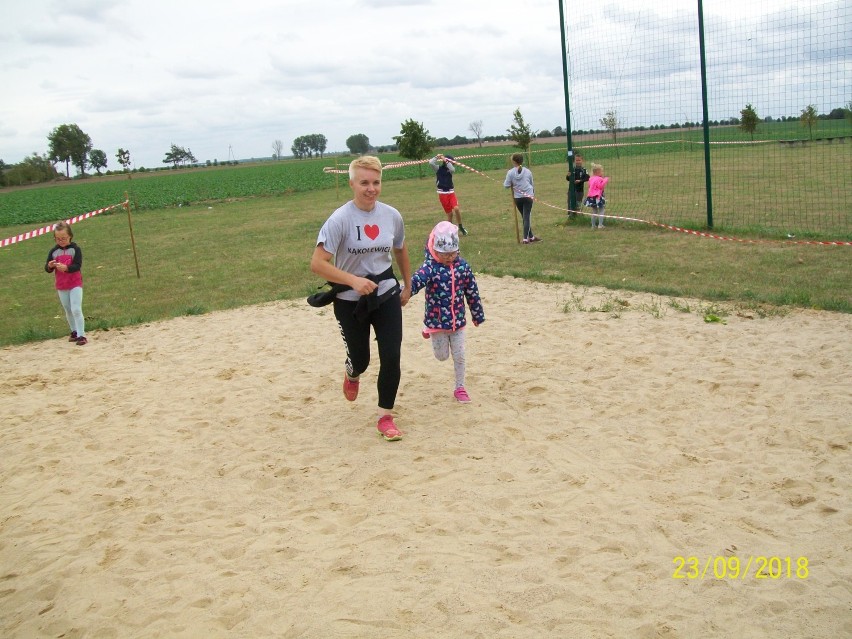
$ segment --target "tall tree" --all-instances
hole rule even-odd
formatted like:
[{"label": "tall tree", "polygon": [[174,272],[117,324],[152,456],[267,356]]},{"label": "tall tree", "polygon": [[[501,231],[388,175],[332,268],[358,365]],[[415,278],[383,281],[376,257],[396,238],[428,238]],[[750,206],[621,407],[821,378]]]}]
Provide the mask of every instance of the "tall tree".
[{"label": "tall tree", "polygon": [[322,157],[327,147],[327,139],[325,135],[321,134],[309,134],[297,137],[291,148],[294,157],[301,159],[305,157],[314,157],[314,155]]},{"label": "tall tree", "polygon": [[327,147],[327,139],[325,135],[321,134],[311,134],[305,137],[307,137],[308,144],[313,153],[322,157]]},{"label": "tall tree", "polygon": [[815,105],[811,104],[801,111],[800,120],[801,124],[809,129],[809,135],[811,140],[813,140],[813,127],[817,122],[818,116]]},{"label": "tall tree", "polygon": [[[620,123],[617,116],[617,113],[614,109],[606,113],[604,118],[600,119],[600,125],[610,132],[613,140],[613,144],[617,144],[617,132],[620,127]],[[616,147],[616,154],[619,158],[618,147]]]},{"label": "tall tree", "polygon": [[370,143],[368,138],[365,134],[359,133],[351,136],[346,140],[346,144],[349,150],[352,154],[362,155],[368,151],[370,147]]},{"label": "tall tree", "polygon": [[179,165],[183,165],[189,161],[195,163],[195,158],[189,150],[179,146],[172,144],[169,152],[167,152],[162,162],[165,164],[172,164],[175,169]]},{"label": "tall tree", "polygon": [[99,176],[101,173],[101,169],[107,167],[107,157],[104,151],[99,149],[92,149],[88,154],[90,166],[96,170]]},{"label": "tall tree", "polygon": [[283,143],[279,138],[272,143],[273,155],[274,159],[280,160],[282,156],[283,147]]},{"label": "tall tree", "polygon": [[310,147],[307,136],[299,136],[294,141],[291,147],[291,152],[295,158],[302,159],[310,155]]},{"label": "tall tree", "polygon": [[124,172],[128,171],[129,167],[131,163],[130,152],[122,148],[119,148],[116,154],[116,158],[119,163],[123,168]]},{"label": "tall tree", "polygon": [[477,141],[480,148],[482,147],[483,127],[483,120],[478,120],[470,123],[468,128],[474,135]]},{"label": "tall tree", "polygon": [[[2,177],[5,178],[5,184],[12,185],[25,185],[46,182],[54,179],[59,175],[50,157],[42,156],[37,153],[33,153],[18,164],[12,167],[5,166],[0,160],[0,172],[4,167],[8,169]],[[0,180],[0,184],[4,183]]]},{"label": "tall tree", "polygon": [[70,163],[79,168],[81,174],[85,174],[85,169],[87,165],[88,154],[92,147],[91,138],[81,130],[77,124],[64,124],[58,126],[48,135],[49,147],[49,156],[52,162],[66,162],[66,177],[70,177]]},{"label": "tall tree", "polygon": [[[401,124],[401,130],[399,135],[393,138],[397,143],[400,156],[414,160],[422,160],[430,155],[434,147],[434,140],[423,124],[410,119]],[[420,177],[423,177],[422,164],[418,164]]]},{"label": "tall tree", "polygon": [[511,140],[523,151],[527,153],[528,159],[528,164],[532,166],[532,158],[529,152],[532,139],[535,137],[535,132],[525,121],[518,107],[513,113],[513,123],[507,131]]},{"label": "tall tree", "polygon": [[741,121],[739,127],[742,130],[750,134],[753,141],[754,137],[754,134],[757,129],[759,118],[757,113],[753,106],[749,102],[740,113],[741,115]]}]

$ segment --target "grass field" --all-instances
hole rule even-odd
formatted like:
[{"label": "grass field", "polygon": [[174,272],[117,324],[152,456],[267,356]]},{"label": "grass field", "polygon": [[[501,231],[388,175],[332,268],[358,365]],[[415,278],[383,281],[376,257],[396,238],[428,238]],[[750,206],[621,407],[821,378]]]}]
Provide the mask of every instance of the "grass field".
[{"label": "grass field", "polygon": [[[509,195],[502,187],[505,169],[460,173],[455,180],[470,235],[463,240],[462,252],[478,273],[651,292],[681,298],[699,298],[722,309],[750,309],[760,315],[786,305],[852,312],[852,247],[793,244],[761,236],[752,229],[742,236],[762,239],[757,243],[731,242],[701,238],[632,222],[611,221],[605,231],[592,232],[585,217],[566,224],[564,167],[560,165],[533,166],[540,200],[533,211],[533,230],[545,240],[533,246],[518,245]],[[95,217],[75,225],[75,238],[84,250],[85,311],[89,332],[280,299],[303,298],[322,283],[309,271],[308,263],[319,227],[333,209],[350,197],[344,182],[340,188],[143,211],[132,216],[141,276],[137,279],[126,216],[123,212]],[[51,279],[42,268],[53,239],[49,235],[0,249],[0,345],[60,337],[68,332]],[[443,218],[431,178],[386,181],[381,199],[397,207],[404,214],[412,264],[418,266],[429,230]],[[638,215],[648,204],[630,198],[631,176],[621,173],[616,159],[606,162],[614,183],[609,191],[609,213]],[[683,157],[671,157],[671,166],[684,165]],[[3,237],[9,235],[22,227],[2,228]],[[684,222],[700,225],[697,218],[684,215]],[[653,165],[662,171],[660,158]]]},{"label": "grass field", "polygon": [[[783,237],[790,234],[831,239],[852,239],[852,184],[848,169],[852,162],[852,127],[844,120],[820,120],[813,133],[823,141],[781,145],[778,140],[806,140],[809,132],[797,122],[761,124],[752,145],[750,136],[734,126],[711,127],[712,216],[715,229]],[[168,170],[132,174],[132,180],[120,175],[54,183],[36,188],[0,189],[0,230],[5,236],[29,230],[26,225],[45,224],[123,201],[128,193],[138,211],[182,207],[192,204],[232,201],[255,197],[271,197],[334,188],[338,180],[322,169],[345,166],[349,157],[301,160],[290,160],[234,166],[214,166],[190,170]],[[632,131],[619,134],[619,146],[612,146],[612,137],[602,134],[578,136],[573,145],[586,156],[586,163],[601,162],[613,180],[608,195],[617,197],[621,210],[644,219],[699,228],[707,224],[707,204],[702,133],[700,129],[670,129],[653,131]],[[483,172],[506,170],[515,147],[490,145],[484,148],[470,147],[451,150],[473,168]],[[533,146],[532,166],[565,166],[565,141],[544,139]],[[428,165],[398,167],[385,172],[385,183],[432,175]],[[565,188],[564,175],[550,183],[537,178],[537,188],[559,192]],[[405,160],[394,153],[380,156],[385,163]],[[556,194],[555,204],[563,205],[563,194]]]}]

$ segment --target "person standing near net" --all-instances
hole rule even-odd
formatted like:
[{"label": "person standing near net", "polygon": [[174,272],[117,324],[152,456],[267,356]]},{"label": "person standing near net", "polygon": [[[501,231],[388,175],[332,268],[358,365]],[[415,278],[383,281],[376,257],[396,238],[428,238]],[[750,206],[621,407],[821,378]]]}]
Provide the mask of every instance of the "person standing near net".
[{"label": "person standing near net", "polygon": [[589,181],[589,191],[584,203],[588,207],[592,208],[591,223],[592,228],[604,228],[605,208],[606,200],[605,202],[604,191],[610,177],[604,177],[602,165],[592,163],[592,175]]},{"label": "person standing near net", "polygon": [[54,226],[54,237],[55,245],[49,252],[45,266],[46,272],[55,274],[55,286],[71,332],[68,341],[73,342],[80,346],[87,344],[87,339],[85,335],[85,321],[82,309],[83,290],[82,273],[82,252],[80,248],[73,240],[73,232],[69,223],[60,222]]},{"label": "person standing near net", "polygon": [[523,243],[528,244],[542,240],[534,235],[531,225],[531,215],[534,198],[534,191],[533,174],[529,169],[523,166],[523,156],[520,152],[512,155],[513,168],[508,171],[504,183],[504,187],[511,188],[515,206],[523,219]]},{"label": "person standing near net", "polygon": [[462,235],[467,235],[467,231],[463,225],[458,200],[454,188],[453,175],[455,171],[454,160],[453,156],[445,156],[439,153],[434,157],[429,160],[429,164],[436,173],[436,187],[440,202],[447,216],[447,220],[452,223],[454,214],[459,230]]},{"label": "person standing near net", "polygon": [[334,303],[334,311],[344,342],[346,353],[343,395],[350,402],[358,397],[360,377],[370,363],[370,331],[372,327],[378,347],[379,371],[377,380],[378,400],[378,432],[388,441],[399,440],[402,436],[392,416],[401,376],[402,309],[410,298],[410,288],[400,285],[393,272],[394,258],[406,284],[412,278],[402,216],[397,209],[378,201],[382,185],[382,165],[377,157],[363,156],[351,161],[349,169],[349,182],[354,198],[334,211],[320,229],[310,266],[312,271],[334,285],[325,303]]},{"label": "person standing near net", "polygon": [[575,209],[571,208],[571,192],[573,188],[575,196],[575,206],[579,207],[583,204],[585,183],[591,178],[583,165],[584,159],[582,155],[578,154],[575,156],[573,172],[566,175],[566,179],[569,183],[568,200],[567,205],[569,218],[575,218],[577,214]]}]

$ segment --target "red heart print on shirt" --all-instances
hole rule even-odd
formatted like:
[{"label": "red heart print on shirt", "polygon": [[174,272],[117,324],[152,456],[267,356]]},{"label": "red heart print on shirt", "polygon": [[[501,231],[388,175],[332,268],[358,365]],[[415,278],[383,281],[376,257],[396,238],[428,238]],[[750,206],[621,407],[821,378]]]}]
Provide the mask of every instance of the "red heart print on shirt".
[{"label": "red heart print on shirt", "polygon": [[365,234],[372,240],[375,240],[379,234],[379,227],[376,225],[369,225],[369,224],[364,227]]}]

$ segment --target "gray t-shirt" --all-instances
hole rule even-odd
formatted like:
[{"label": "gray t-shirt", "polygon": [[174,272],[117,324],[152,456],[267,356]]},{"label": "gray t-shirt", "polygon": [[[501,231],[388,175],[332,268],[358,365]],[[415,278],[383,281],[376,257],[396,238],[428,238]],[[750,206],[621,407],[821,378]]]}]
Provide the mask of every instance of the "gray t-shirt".
[{"label": "gray t-shirt", "polygon": [[[404,225],[402,217],[398,210],[381,202],[376,202],[374,209],[369,212],[362,211],[351,200],[332,213],[320,230],[316,245],[323,244],[324,249],[334,255],[334,264],[343,271],[362,277],[369,275],[379,275],[392,266],[393,260],[392,249],[401,249],[404,243]],[[354,289],[337,294],[338,299],[357,301],[360,296]],[[386,280],[379,283],[378,294],[382,294],[394,286],[394,280]]]}]

